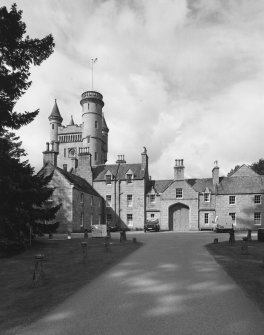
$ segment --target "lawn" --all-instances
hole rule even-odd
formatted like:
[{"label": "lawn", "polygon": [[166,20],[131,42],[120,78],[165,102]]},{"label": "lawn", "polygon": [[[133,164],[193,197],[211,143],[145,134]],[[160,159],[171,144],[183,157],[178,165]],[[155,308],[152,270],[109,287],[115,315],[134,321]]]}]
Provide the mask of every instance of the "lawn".
[{"label": "lawn", "polygon": [[216,244],[209,244],[206,246],[215,259],[244,291],[247,296],[254,302],[255,302],[261,311],[264,312],[264,268],[263,264],[264,250],[264,242],[259,242],[255,240],[247,242],[249,254],[247,255],[242,254],[241,248],[244,241],[239,240],[233,245],[231,245],[226,241]]},{"label": "lawn", "polygon": [[[63,301],[83,286],[89,283],[106,270],[138,248],[141,244],[128,241],[121,244],[117,238],[111,240],[110,251],[106,251],[104,245],[104,240],[99,238],[88,238],[88,250],[86,262],[84,262],[83,257],[81,243],[84,239],[76,237],[70,240],[62,239],[57,239],[49,240],[46,238],[41,238],[34,242],[31,248],[19,255],[7,258],[0,259],[0,276],[1,280],[0,293],[0,333],[16,326],[23,326],[35,320]],[[47,259],[44,265],[45,278],[39,286],[33,285],[32,280],[35,262],[35,254],[44,253]]]}]

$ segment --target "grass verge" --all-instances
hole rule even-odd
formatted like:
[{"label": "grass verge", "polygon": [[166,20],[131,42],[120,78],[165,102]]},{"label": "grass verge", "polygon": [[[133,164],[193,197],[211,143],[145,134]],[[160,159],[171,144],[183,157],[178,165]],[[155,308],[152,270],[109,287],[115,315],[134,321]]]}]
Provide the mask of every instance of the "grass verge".
[{"label": "grass verge", "polygon": [[263,264],[264,250],[264,243],[256,241],[248,241],[248,246],[249,254],[247,255],[242,254],[241,248],[244,241],[236,241],[235,245],[230,245],[227,241],[216,244],[208,244],[206,247],[216,260],[224,269],[244,291],[249,298],[257,305],[262,312],[264,312],[264,268]]},{"label": "grass verge", "polygon": [[[81,242],[84,240],[80,238],[74,238],[71,240],[49,240],[44,237],[34,242],[33,246],[22,254],[7,258],[0,259],[0,276],[1,280],[0,291],[0,333],[14,327],[24,326],[34,321],[71,295],[80,288],[90,282],[103,272],[111,267],[139,247],[140,243],[135,244],[130,241],[121,244],[118,239],[112,239],[109,252],[105,251],[103,239],[88,239],[88,248],[87,259],[85,263],[83,261]],[[45,277],[42,283],[37,287],[33,285],[32,279],[34,270],[35,255],[41,253],[45,254],[47,260],[44,264]]]}]

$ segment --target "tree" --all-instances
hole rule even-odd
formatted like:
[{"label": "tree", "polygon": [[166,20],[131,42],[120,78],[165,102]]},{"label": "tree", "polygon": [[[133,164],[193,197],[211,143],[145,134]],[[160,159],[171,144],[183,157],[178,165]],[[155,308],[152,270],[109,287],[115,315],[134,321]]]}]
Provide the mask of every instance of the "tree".
[{"label": "tree", "polygon": [[28,79],[30,74],[30,64],[41,65],[42,61],[49,57],[53,51],[54,46],[52,34],[40,39],[30,39],[28,35],[24,38],[26,31],[26,27],[25,23],[21,21],[22,11],[18,11],[15,4],[13,4],[9,13],[6,7],[0,7],[0,112],[0,134],[5,127],[16,129],[31,122],[37,115],[39,111],[19,113],[14,111],[14,107],[19,98],[24,94],[26,90],[30,87],[31,83]]},{"label": "tree", "polygon": [[22,15],[22,11],[17,11],[17,5],[13,4],[9,13],[5,6],[0,8],[0,163],[0,234],[11,239],[19,239],[23,234],[27,234],[30,227],[35,227],[40,220],[51,220],[60,206],[45,208],[44,203],[51,195],[53,190],[48,187],[49,178],[43,178],[34,174],[34,170],[27,161],[21,161],[26,154],[14,133],[10,132],[9,128],[17,129],[31,122],[37,115],[39,111],[19,113],[14,110],[15,105],[18,100],[25,92],[30,87],[31,83],[28,79],[30,74],[30,65],[40,65],[42,61],[49,57],[53,51],[54,46],[53,38],[50,34],[42,39],[30,39],[28,36],[24,37],[26,30],[26,25],[21,19]]},{"label": "tree", "polygon": [[251,164],[251,168],[257,173],[261,175],[264,175],[264,159],[262,158],[260,158],[259,161]]},{"label": "tree", "polygon": [[47,186],[52,177],[41,178],[37,175],[34,175],[34,170],[27,161],[20,162],[21,156],[25,156],[25,151],[21,148],[21,144],[15,134],[6,132],[4,140],[0,140],[0,155],[1,159],[0,172],[0,204],[0,213],[1,231],[2,235],[12,240],[18,240],[25,236],[29,236],[30,227],[37,231],[37,226],[40,221],[53,219],[60,206],[52,207],[51,208],[43,207],[43,203],[52,195],[53,189]]},{"label": "tree", "polygon": [[227,177],[231,176],[231,175],[237,171],[241,166],[242,165],[236,165],[235,167],[228,172]]}]

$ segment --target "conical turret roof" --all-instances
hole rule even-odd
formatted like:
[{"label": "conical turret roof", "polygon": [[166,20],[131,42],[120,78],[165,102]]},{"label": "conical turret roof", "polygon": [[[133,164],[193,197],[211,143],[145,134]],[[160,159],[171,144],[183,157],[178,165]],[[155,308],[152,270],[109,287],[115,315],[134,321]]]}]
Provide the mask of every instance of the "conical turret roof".
[{"label": "conical turret roof", "polygon": [[69,124],[70,126],[75,125],[72,114],[71,117],[71,119]]},{"label": "conical turret roof", "polygon": [[55,98],[55,102],[51,113],[48,119],[51,120],[56,120],[60,122],[61,123],[63,119],[60,114],[57,104],[56,100]]},{"label": "conical turret roof", "polygon": [[108,128],[104,117],[103,115],[102,124],[102,128],[104,131],[109,132],[109,128]]}]

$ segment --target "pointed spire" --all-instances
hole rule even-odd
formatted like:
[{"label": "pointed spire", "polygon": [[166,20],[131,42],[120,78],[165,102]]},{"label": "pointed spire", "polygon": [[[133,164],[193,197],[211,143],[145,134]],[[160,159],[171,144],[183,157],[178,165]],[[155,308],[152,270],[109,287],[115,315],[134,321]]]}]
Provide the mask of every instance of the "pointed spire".
[{"label": "pointed spire", "polygon": [[103,114],[102,126],[102,130],[106,131],[108,133],[109,132],[109,128],[108,128]]},{"label": "pointed spire", "polygon": [[58,108],[56,99],[55,98],[55,102],[51,113],[48,119],[51,121],[52,120],[56,120],[60,122],[58,123],[61,123],[63,119],[61,116]]},{"label": "pointed spire", "polygon": [[71,119],[69,125],[71,126],[75,125],[72,114],[71,117]]}]

